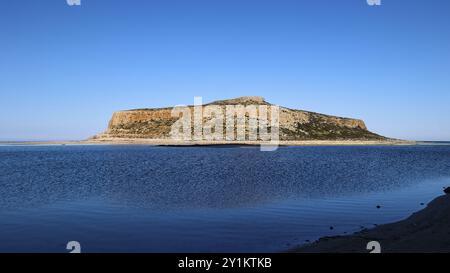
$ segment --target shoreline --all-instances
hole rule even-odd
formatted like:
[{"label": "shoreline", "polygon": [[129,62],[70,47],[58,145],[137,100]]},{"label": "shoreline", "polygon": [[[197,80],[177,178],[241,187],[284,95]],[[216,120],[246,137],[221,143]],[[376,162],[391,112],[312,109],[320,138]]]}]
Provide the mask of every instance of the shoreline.
[{"label": "shoreline", "polygon": [[414,213],[404,220],[388,224],[381,225],[371,229],[367,229],[350,235],[344,235],[328,237],[324,237],[312,243],[300,246],[287,251],[289,253],[370,253],[367,249],[367,243],[371,241],[377,241],[381,244],[381,253],[450,253],[450,194],[437,197],[433,200],[423,209]]},{"label": "shoreline", "polygon": [[391,140],[314,140],[292,141],[280,141],[276,143],[257,141],[176,141],[168,139],[138,139],[116,138],[109,138],[105,139],[93,139],[77,141],[8,141],[0,142],[0,145],[81,145],[145,145],[174,147],[205,146],[254,146],[264,145],[273,146],[354,146],[383,146],[416,145],[419,143],[415,141]]}]

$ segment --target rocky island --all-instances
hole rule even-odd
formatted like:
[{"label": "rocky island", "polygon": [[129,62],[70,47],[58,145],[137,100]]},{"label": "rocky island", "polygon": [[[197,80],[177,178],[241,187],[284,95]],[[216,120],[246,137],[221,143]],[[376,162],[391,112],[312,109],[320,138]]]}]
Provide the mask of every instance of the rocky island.
[{"label": "rocky island", "polygon": [[[387,138],[369,131],[363,120],[339,117],[307,111],[279,107],[279,138],[280,144],[293,145],[344,144],[398,144],[404,142]],[[171,127],[179,118],[172,115],[173,107],[153,108],[118,111],[113,114],[106,131],[95,136],[87,141],[97,143],[101,142],[112,143],[142,143],[168,145],[181,145],[198,144],[202,145],[215,144],[258,144],[260,140],[231,141],[223,140],[208,141],[204,140],[175,142],[170,136]],[[261,97],[240,97],[234,99],[215,101],[203,106],[214,105],[224,108],[230,105],[265,105],[269,106],[273,105]],[[186,106],[193,112],[194,106]]]}]

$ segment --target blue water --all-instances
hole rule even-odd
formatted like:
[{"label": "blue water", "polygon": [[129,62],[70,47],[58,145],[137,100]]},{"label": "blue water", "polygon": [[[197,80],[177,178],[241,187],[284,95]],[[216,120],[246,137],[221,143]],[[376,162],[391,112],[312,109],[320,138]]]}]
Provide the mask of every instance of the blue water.
[{"label": "blue water", "polygon": [[246,147],[202,147],[101,146],[0,146],[0,252],[64,252],[68,241],[80,241],[83,252],[265,252],[282,251],[326,235],[335,235],[355,232],[362,228],[399,220],[420,209],[428,202],[442,193],[442,187],[450,185],[450,145],[388,147],[283,147],[274,152],[260,152],[258,148]]}]

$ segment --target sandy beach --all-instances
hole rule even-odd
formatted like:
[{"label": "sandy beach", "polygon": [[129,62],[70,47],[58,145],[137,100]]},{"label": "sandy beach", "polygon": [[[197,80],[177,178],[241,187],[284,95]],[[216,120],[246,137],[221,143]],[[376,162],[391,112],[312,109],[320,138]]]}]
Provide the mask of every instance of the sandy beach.
[{"label": "sandy beach", "polygon": [[[104,138],[100,139],[92,139],[76,141],[41,141],[19,142],[2,142],[5,144],[28,145],[90,145],[95,144],[102,145],[143,145],[166,146],[198,146],[221,145],[275,145],[275,143],[256,141],[177,141],[169,139],[149,139],[111,138]],[[387,145],[415,145],[418,143],[414,141],[394,140],[307,140],[303,141],[279,141],[278,146],[344,146]]]},{"label": "sandy beach", "polygon": [[378,241],[381,245],[381,253],[446,253],[450,252],[450,194],[439,197],[430,202],[425,209],[415,213],[406,219],[399,222],[379,226],[373,229],[366,230],[347,236],[325,237],[311,244],[294,249],[289,252],[302,253],[369,253],[366,249],[367,243],[371,241]]}]

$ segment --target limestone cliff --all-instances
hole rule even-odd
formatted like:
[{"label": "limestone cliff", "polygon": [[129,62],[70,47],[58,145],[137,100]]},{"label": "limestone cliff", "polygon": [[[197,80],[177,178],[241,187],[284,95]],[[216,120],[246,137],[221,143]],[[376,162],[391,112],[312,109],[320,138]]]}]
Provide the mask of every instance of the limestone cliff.
[{"label": "limestone cliff", "polygon": [[[371,132],[367,129],[365,124],[362,120],[332,116],[311,112],[280,107],[280,113],[279,117],[280,123],[280,140],[385,140],[386,138]],[[156,108],[154,109],[139,109],[115,112],[113,115],[105,132],[94,137],[95,139],[108,138],[168,139],[170,136],[171,125],[179,118],[172,117],[171,112],[172,108]],[[223,107],[226,105],[272,105],[260,97],[242,97],[238,98],[213,102],[205,105],[219,105]],[[191,110],[194,108],[189,106]]]}]

